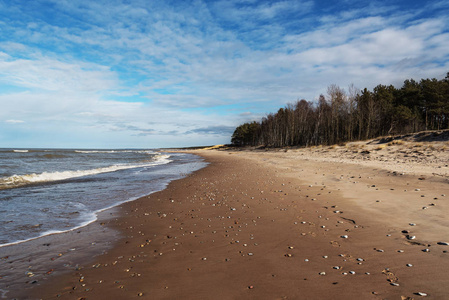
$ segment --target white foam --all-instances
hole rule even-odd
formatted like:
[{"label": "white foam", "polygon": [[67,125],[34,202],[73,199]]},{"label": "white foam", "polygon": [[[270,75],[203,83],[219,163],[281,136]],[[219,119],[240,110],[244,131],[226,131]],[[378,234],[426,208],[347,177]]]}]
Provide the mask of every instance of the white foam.
[{"label": "white foam", "polygon": [[28,150],[13,150],[13,152],[18,153],[26,153],[30,151]]},{"label": "white foam", "polygon": [[12,188],[29,184],[35,183],[50,182],[63,180],[97,174],[113,172],[120,170],[130,169],[144,167],[166,164],[170,162],[169,155],[162,155],[161,154],[154,156],[153,161],[140,164],[132,164],[114,165],[100,168],[84,170],[53,172],[45,172],[38,174],[13,175],[9,177],[0,178],[0,189]]}]

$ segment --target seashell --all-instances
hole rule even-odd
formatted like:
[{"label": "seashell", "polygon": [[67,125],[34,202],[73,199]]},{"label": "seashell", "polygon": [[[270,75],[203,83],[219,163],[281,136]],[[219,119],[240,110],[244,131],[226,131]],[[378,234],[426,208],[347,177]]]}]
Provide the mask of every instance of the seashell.
[{"label": "seashell", "polygon": [[396,252],[402,253],[405,251],[403,250],[399,250]]},{"label": "seashell", "polygon": [[377,252],[383,252],[385,251],[381,249],[377,249]]},{"label": "seashell", "polygon": [[412,240],[416,238],[416,236],[407,235],[406,237],[408,240]]},{"label": "seashell", "polygon": [[395,286],[399,286],[399,284],[394,282],[391,282],[390,285]]},{"label": "seashell", "polygon": [[440,242],[436,243],[439,245],[443,245],[448,246],[449,244],[448,242]]},{"label": "seashell", "polygon": [[416,226],[416,224],[414,223],[409,223],[410,226]]},{"label": "seashell", "polygon": [[414,294],[424,297],[428,296],[427,295],[427,294],[422,292],[418,292]]},{"label": "seashell", "polygon": [[332,268],[338,270],[342,267],[339,266],[335,266]]},{"label": "seashell", "polygon": [[410,264],[405,265],[408,267],[412,267],[414,265]]},{"label": "seashell", "polygon": [[364,261],[364,259],[362,258],[357,258],[357,261]]},{"label": "seashell", "polygon": [[349,273],[353,275],[357,273],[354,271],[349,271]]},{"label": "seashell", "polygon": [[426,249],[421,250],[424,252],[430,252],[430,249],[426,248]]},{"label": "seashell", "polygon": [[325,272],[321,272],[320,271],[319,275],[323,276],[327,274]]},{"label": "seashell", "polygon": [[341,238],[345,238],[345,239],[349,237],[348,235],[342,235]]}]

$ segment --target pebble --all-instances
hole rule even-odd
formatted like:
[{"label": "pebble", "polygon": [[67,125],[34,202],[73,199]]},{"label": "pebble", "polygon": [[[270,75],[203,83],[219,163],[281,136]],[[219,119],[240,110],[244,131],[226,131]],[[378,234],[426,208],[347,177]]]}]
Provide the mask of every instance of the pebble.
[{"label": "pebble", "polygon": [[345,238],[345,239],[349,237],[348,235],[342,235],[341,238]]},{"label": "pebble", "polygon": [[416,224],[414,223],[409,223],[410,226],[416,226]]},{"label": "pebble", "polygon": [[424,252],[430,252],[430,249],[426,248],[426,249],[421,250]]},{"label": "pebble", "polygon": [[414,265],[410,264],[405,265],[408,267],[412,267]]}]

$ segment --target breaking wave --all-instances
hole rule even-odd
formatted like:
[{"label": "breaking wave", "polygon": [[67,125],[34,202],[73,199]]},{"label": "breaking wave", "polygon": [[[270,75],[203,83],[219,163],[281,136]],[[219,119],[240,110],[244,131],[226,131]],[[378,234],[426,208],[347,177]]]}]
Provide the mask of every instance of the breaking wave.
[{"label": "breaking wave", "polygon": [[159,154],[154,156],[152,161],[138,164],[122,164],[86,170],[65,171],[53,172],[45,172],[38,174],[12,175],[12,176],[0,178],[0,190],[5,189],[14,188],[30,184],[59,181],[64,180],[91,175],[96,175],[96,174],[113,172],[121,170],[152,166],[166,164],[170,162],[170,155],[163,155]]}]

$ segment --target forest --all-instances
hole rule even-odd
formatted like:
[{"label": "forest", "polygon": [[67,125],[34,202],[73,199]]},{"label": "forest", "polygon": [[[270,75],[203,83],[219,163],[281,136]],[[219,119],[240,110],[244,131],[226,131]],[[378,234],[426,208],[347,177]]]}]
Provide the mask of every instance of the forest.
[{"label": "forest", "polygon": [[270,113],[261,120],[242,124],[235,129],[231,141],[234,146],[255,146],[276,147],[299,146],[329,145],[358,140],[363,140],[388,135],[410,133],[426,130],[449,129],[449,71],[444,79],[422,79],[418,82],[412,79],[405,80],[401,88],[396,88],[392,85],[378,85],[371,91],[367,89],[358,90],[352,85],[346,90],[334,84],[327,87],[327,95],[320,95],[317,102],[299,100],[280,109],[275,113]]}]

